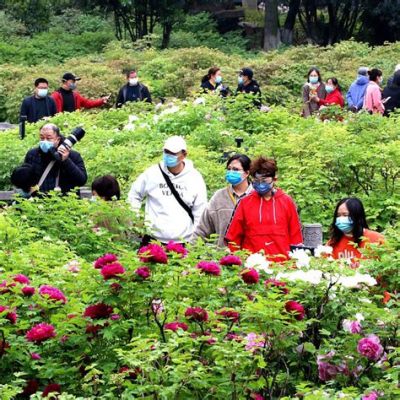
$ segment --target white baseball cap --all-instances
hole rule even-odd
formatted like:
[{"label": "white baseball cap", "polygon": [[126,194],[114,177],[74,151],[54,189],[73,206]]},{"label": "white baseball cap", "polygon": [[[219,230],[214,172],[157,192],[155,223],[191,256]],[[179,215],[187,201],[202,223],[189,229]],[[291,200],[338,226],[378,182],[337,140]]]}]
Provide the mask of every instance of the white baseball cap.
[{"label": "white baseball cap", "polygon": [[177,153],[183,150],[187,151],[187,146],[185,141],[183,137],[179,136],[172,136],[167,139],[164,145],[163,149],[169,151],[173,153]]}]

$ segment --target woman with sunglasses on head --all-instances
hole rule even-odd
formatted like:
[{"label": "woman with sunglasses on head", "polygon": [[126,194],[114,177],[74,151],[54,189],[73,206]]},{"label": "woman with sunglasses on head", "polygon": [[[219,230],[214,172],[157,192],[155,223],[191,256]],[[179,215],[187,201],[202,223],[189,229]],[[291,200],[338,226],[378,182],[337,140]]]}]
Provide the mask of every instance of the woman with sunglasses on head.
[{"label": "woman with sunglasses on head", "polygon": [[218,246],[224,247],[224,235],[232,216],[232,213],[238,201],[252,191],[252,186],[248,178],[250,173],[251,160],[246,155],[240,154],[235,154],[228,159],[226,166],[226,173],[225,178],[229,185],[219,190],[212,196],[207,207],[203,213],[192,239],[192,243],[196,241],[198,237],[204,238],[208,238],[213,234],[219,234]]},{"label": "woman with sunglasses on head", "polygon": [[365,211],[362,202],[357,198],[345,198],[340,200],[336,207],[332,224],[330,230],[330,239],[327,244],[333,247],[332,257],[336,259],[343,258],[351,260],[362,258],[362,255],[359,249],[365,248],[370,243],[384,243],[384,236],[379,233],[369,230],[367,224]]},{"label": "woman with sunglasses on head", "polygon": [[232,219],[225,236],[225,240],[232,252],[239,249],[247,250],[253,253],[263,251],[271,261],[282,261],[287,260],[291,245],[300,245],[303,241],[300,222],[295,203],[291,197],[276,187],[277,175],[277,166],[275,160],[263,157],[259,157],[251,163],[250,173],[253,179],[253,185],[254,191],[240,201],[234,212]]}]

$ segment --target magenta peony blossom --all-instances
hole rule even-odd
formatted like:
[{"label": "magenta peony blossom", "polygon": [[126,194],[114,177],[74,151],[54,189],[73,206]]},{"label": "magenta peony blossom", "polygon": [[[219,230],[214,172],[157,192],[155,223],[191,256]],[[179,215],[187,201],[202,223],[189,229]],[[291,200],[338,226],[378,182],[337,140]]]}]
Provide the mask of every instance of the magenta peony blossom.
[{"label": "magenta peony blossom", "polygon": [[240,316],[239,312],[236,311],[232,309],[225,309],[225,308],[218,311],[217,310],[216,314],[232,322],[236,322],[238,321]]},{"label": "magenta peony blossom", "polygon": [[60,301],[65,304],[68,301],[62,291],[57,288],[48,285],[44,285],[39,288],[39,294],[43,297],[56,301]]},{"label": "magenta peony blossom", "polygon": [[354,334],[358,334],[361,333],[362,329],[362,327],[360,321],[356,320],[349,320],[345,319],[342,324],[343,326],[344,331]]},{"label": "magenta peony blossom", "polygon": [[96,303],[98,304],[91,305],[86,308],[83,315],[84,317],[88,317],[94,319],[105,319],[110,317],[110,316],[113,312],[113,307],[107,305],[103,303]]},{"label": "magenta peony blossom", "polygon": [[217,263],[210,261],[211,262],[205,261],[200,261],[196,266],[196,267],[206,274],[210,275],[219,276],[221,273],[221,269]]},{"label": "magenta peony blossom", "polygon": [[41,323],[32,327],[26,334],[26,339],[31,342],[40,343],[45,341],[56,336],[55,327],[50,324],[45,323]]},{"label": "magenta peony blossom", "polygon": [[29,355],[31,355],[31,359],[34,360],[40,360],[41,358],[41,356],[37,353],[34,352]]},{"label": "magenta peony blossom", "polygon": [[167,264],[168,260],[167,255],[164,249],[160,246],[156,244],[150,244],[141,248],[140,248],[138,253],[140,258],[140,261],[145,262],[152,262],[156,263]]},{"label": "magenta peony blossom", "polygon": [[359,340],[357,347],[358,353],[370,360],[377,361],[380,359],[383,354],[383,348],[380,343],[380,339],[375,335],[370,335],[367,337]]},{"label": "magenta peony blossom", "polygon": [[104,279],[107,280],[114,278],[118,278],[118,277],[126,272],[124,267],[120,264],[116,262],[117,263],[109,264],[103,266],[100,272]]},{"label": "magenta peony blossom", "polygon": [[111,314],[110,319],[116,321],[114,320],[118,320],[122,317],[118,314]]},{"label": "magenta peony blossom", "polygon": [[188,328],[187,324],[181,322],[175,321],[173,322],[167,323],[164,325],[164,329],[166,330],[170,330],[175,332],[179,329],[183,329],[181,330],[186,331],[188,330]]},{"label": "magenta peony blossom", "polygon": [[253,268],[249,268],[241,271],[241,273],[240,273],[243,280],[246,284],[254,284],[258,283],[259,279],[259,274],[257,270]]},{"label": "magenta peony blossom", "polygon": [[61,394],[61,387],[59,384],[55,383],[50,383],[52,384],[48,384],[44,389],[42,395],[42,397],[46,397],[47,396],[51,393],[56,393]]},{"label": "magenta peony blossom", "polygon": [[305,313],[304,307],[299,303],[295,301],[287,301],[285,305],[285,308],[288,313],[292,313],[294,314],[296,319],[299,320],[300,320],[304,319]]},{"label": "magenta peony blossom", "polygon": [[338,373],[339,372],[336,366],[330,363],[323,361],[317,361],[318,369],[318,375],[320,380],[324,382],[334,379]]},{"label": "magenta peony blossom", "polygon": [[94,268],[99,269],[103,268],[105,265],[110,264],[111,264],[118,261],[118,259],[116,255],[112,254],[106,254],[103,256],[98,258],[94,263]]},{"label": "magenta peony blossom", "polygon": [[235,265],[240,266],[242,265],[242,260],[238,256],[231,254],[228,255],[223,257],[219,260],[220,265],[229,266]]},{"label": "magenta peony blossom", "polygon": [[370,392],[369,394],[362,396],[361,400],[377,400],[379,398],[379,394],[375,391]]},{"label": "magenta peony blossom", "polygon": [[24,286],[21,290],[24,296],[32,296],[35,292],[35,288],[31,286]]},{"label": "magenta peony blossom", "polygon": [[271,286],[279,288],[282,293],[284,294],[288,294],[289,292],[289,291],[286,287],[286,283],[275,279],[267,279],[264,283],[266,287],[271,287]]},{"label": "magenta peony blossom", "polygon": [[169,241],[166,246],[166,250],[169,252],[173,252],[181,255],[183,259],[188,253],[187,249],[181,243],[177,243],[173,241]]},{"label": "magenta peony blossom", "polygon": [[188,307],[185,312],[185,317],[191,320],[198,322],[204,322],[208,321],[208,314],[206,310],[200,307]]},{"label": "magenta peony blossom", "polygon": [[19,283],[27,285],[31,282],[30,281],[28,277],[22,274],[17,274],[13,277],[13,281]]},{"label": "magenta peony blossom", "polygon": [[9,283],[5,280],[3,280],[0,284],[0,294],[5,294],[10,292],[10,288],[16,286],[16,283],[14,282]]},{"label": "magenta peony blossom", "polygon": [[[12,324],[16,324],[17,318],[17,314],[14,312],[10,311],[5,314],[5,318]],[[1,306],[0,304],[0,313],[2,313],[5,311],[9,310],[9,308],[5,306]]]},{"label": "magenta peony blossom", "polygon": [[135,270],[135,274],[142,278],[144,280],[149,278],[151,274],[151,272],[150,270],[146,265]]}]

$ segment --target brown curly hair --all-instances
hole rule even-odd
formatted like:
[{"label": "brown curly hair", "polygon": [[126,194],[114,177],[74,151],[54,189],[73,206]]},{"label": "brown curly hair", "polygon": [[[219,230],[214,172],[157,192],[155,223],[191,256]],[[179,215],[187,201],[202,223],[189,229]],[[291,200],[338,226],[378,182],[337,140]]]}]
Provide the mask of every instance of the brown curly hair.
[{"label": "brown curly hair", "polygon": [[250,173],[254,178],[256,173],[272,177],[275,177],[278,170],[277,165],[275,160],[271,158],[268,158],[261,156],[252,161],[250,169]]}]

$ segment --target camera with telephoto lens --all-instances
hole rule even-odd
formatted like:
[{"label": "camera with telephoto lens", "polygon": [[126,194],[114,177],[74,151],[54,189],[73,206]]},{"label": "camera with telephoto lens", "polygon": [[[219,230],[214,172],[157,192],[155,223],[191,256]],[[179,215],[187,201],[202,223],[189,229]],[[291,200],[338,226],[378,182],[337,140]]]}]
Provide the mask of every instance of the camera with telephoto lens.
[{"label": "camera with telephoto lens", "polygon": [[84,137],[85,133],[85,131],[80,127],[76,127],[70,134],[67,138],[65,138],[63,142],[59,145],[57,149],[55,147],[53,151],[53,156],[56,160],[61,161],[62,157],[62,156],[58,151],[58,150],[63,148],[64,149],[71,150],[72,147]]}]

